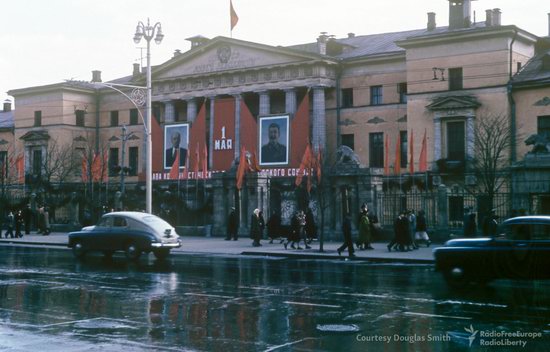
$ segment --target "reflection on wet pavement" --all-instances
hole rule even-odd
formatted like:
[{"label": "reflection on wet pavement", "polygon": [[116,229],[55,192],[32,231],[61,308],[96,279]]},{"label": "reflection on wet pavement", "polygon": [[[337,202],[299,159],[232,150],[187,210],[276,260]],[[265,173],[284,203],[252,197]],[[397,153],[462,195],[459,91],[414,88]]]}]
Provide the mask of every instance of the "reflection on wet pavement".
[{"label": "reflection on wet pavement", "polygon": [[339,351],[394,350],[469,351],[470,326],[478,331],[538,331],[544,336],[528,341],[529,350],[543,349],[548,341],[550,298],[550,282],[525,282],[499,281],[485,288],[476,288],[463,292],[450,292],[431,265],[388,265],[335,261],[193,256],[175,256],[165,262],[158,262],[150,257],[133,264],[120,256],[107,260],[99,256],[91,256],[82,262],[75,261],[68,250],[0,247],[0,319],[0,349],[14,350],[71,351],[77,350],[104,351],[196,350],[203,351]]}]

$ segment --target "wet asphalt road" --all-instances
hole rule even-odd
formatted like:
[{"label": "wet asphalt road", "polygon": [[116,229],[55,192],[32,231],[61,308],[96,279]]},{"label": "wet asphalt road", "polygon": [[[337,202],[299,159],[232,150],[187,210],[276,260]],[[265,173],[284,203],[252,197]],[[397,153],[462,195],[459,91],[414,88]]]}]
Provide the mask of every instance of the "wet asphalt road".
[{"label": "wet asphalt road", "polygon": [[[82,262],[76,261],[68,250],[18,247],[0,247],[0,320],[0,351],[352,351],[440,351],[501,350],[547,351],[550,344],[550,282],[497,281],[485,288],[472,288],[462,292],[451,292],[430,265],[374,264],[342,261],[296,260],[268,258],[177,255],[164,262],[156,262],[151,255],[133,264],[117,254],[110,260],[92,255]],[[473,335],[473,349],[468,345]]]}]

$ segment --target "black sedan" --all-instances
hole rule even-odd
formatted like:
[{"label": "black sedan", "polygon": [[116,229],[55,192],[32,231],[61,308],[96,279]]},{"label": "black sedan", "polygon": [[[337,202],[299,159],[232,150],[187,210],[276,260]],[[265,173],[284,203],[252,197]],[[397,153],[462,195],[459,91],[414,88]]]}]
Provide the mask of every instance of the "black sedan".
[{"label": "black sedan", "polygon": [[449,285],[456,287],[461,287],[472,282],[485,283],[494,279],[504,278],[513,279],[550,279],[550,216],[523,216],[509,219],[503,222],[500,228],[499,235],[493,238],[474,238],[454,239],[447,242],[444,246],[434,249],[436,269],[441,272]]},{"label": "black sedan", "polygon": [[156,258],[162,259],[168,256],[171,249],[181,247],[181,242],[174,227],[159,217],[147,213],[135,212],[114,212],[103,215],[97,225],[85,227],[80,231],[69,233],[68,247],[72,249],[74,256],[78,258],[83,258],[88,251],[101,251],[107,256],[111,256],[115,251],[120,250],[124,251],[128,259],[137,260],[143,252],[147,253],[153,252]]}]

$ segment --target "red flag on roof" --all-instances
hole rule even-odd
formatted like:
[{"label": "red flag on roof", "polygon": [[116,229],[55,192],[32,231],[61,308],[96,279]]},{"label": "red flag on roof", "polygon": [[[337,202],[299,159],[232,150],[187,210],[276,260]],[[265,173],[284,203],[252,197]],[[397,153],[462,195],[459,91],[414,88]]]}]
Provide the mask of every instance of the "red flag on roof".
[{"label": "red flag on roof", "polygon": [[239,18],[236,13],[233,6],[232,1],[233,0],[230,0],[230,28],[231,32],[236,25],[237,25]]}]

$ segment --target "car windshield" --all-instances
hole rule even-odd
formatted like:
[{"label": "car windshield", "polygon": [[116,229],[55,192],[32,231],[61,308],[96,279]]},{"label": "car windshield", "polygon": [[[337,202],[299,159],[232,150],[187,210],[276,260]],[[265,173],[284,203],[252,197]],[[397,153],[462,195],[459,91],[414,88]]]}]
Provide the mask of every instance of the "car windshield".
[{"label": "car windshield", "polygon": [[532,223],[517,223],[515,224],[508,224],[504,226],[502,232],[504,237],[509,240],[550,240],[550,224]]}]

